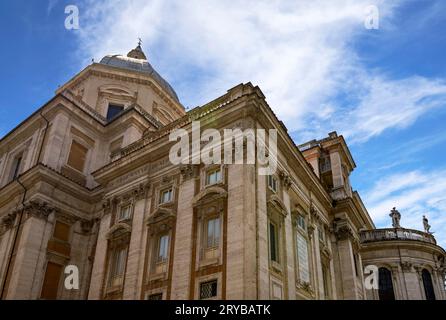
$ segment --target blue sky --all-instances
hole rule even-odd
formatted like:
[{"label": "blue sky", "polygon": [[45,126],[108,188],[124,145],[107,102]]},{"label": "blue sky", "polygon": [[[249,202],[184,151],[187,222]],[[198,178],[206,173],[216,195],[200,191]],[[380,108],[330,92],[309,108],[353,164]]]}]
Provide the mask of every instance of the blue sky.
[{"label": "blue sky", "polygon": [[[138,37],[143,38],[143,46],[152,64],[175,88],[185,106],[192,107],[202,104],[222,94],[238,83],[250,81],[262,88],[270,105],[288,127],[297,143],[326,136],[328,132],[335,130],[344,135],[358,166],[352,176],[352,186],[358,190],[377,225],[381,227],[390,226],[389,211],[394,205],[402,212],[402,226],[422,229],[421,216],[426,213],[439,241],[446,246],[446,166],[444,160],[446,156],[446,61],[446,2],[441,0],[376,1],[372,0],[312,1],[230,1],[166,1],[156,0],[110,1],[16,0],[0,2],[0,35],[3,43],[0,62],[2,71],[0,97],[0,136],[4,135],[52,97],[55,90],[94,59],[98,61],[105,54],[125,53],[135,46]],[[79,6],[80,30],[66,30],[64,9],[69,3]],[[369,30],[364,27],[365,7],[375,5],[379,10],[379,30]]]}]

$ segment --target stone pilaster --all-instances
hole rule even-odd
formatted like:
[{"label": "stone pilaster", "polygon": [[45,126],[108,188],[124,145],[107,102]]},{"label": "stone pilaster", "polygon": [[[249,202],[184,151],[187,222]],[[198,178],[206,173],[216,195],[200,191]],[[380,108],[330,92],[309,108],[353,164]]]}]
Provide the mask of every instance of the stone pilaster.
[{"label": "stone pilaster", "polygon": [[195,189],[194,168],[193,166],[183,168],[182,175],[182,182],[179,186],[178,195],[178,202],[176,232],[174,250],[174,256],[172,276],[172,285],[171,300],[189,299],[189,295],[190,285],[191,267],[192,242],[193,221],[194,217],[192,200],[195,194]]},{"label": "stone pilaster", "polygon": [[95,257],[93,266],[90,285],[90,289],[88,295],[88,299],[93,300],[97,300],[102,298],[102,286],[104,282],[106,275],[106,268],[107,260],[106,262],[107,252],[107,234],[110,227],[110,223],[111,215],[106,206],[105,205],[106,214],[101,218],[99,229],[99,233],[97,241]]}]

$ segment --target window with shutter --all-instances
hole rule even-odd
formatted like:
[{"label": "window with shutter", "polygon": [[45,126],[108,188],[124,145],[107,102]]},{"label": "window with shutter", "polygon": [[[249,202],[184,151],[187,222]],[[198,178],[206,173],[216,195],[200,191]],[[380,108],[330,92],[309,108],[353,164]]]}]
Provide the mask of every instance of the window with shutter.
[{"label": "window with shutter", "polygon": [[69,240],[69,238],[70,226],[64,223],[58,221],[57,220],[54,228],[53,237],[54,238],[61,241],[68,242]]},{"label": "window with shutter", "polygon": [[73,140],[72,143],[67,163],[70,167],[75,169],[81,172],[83,172],[87,155],[88,149],[79,143]]},{"label": "window with shutter", "polygon": [[57,299],[59,284],[63,266],[61,265],[50,262],[48,262],[42,289],[41,296],[42,299],[53,300]]}]

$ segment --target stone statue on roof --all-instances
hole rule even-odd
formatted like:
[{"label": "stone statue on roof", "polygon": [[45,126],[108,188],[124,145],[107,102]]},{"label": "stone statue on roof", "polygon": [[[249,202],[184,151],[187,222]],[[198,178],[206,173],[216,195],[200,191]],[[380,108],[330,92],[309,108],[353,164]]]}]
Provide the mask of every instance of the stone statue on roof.
[{"label": "stone statue on roof", "polygon": [[395,228],[401,228],[400,223],[401,215],[397,209],[396,211],[396,207],[394,207],[389,215],[392,219],[392,226]]},{"label": "stone statue on roof", "polygon": [[429,224],[428,220],[424,214],[423,217],[423,224],[425,232],[430,234],[430,230],[431,226]]}]

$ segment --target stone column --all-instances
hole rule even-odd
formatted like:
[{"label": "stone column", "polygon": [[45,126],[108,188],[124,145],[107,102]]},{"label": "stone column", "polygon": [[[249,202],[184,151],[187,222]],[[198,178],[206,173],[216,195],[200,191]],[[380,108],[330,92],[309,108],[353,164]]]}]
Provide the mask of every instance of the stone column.
[{"label": "stone column", "polygon": [[194,166],[190,165],[182,168],[182,181],[179,187],[177,217],[174,251],[174,256],[172,276],[172,283],[171,300],[180,300],[189,299],[189,291],[192,284],[190,283],[191,273],[191,259],[193,243],[193,222],[194,216],[192,200],[195,194],[195,170]]},{"label": "stone column", "polygon": [[257,184],[256,196],[257,198],[257,266],[258,274],[257,278],[258,294],[258,300],[266,300],[270,299],[269,263],[268,234],[268,219],[267,212],[266,189],[266,176],[260,176],[256,174]]},{"label": "stone column", "polygon": [[129,246],[124,288],[123,297],[124,300],[133,300],[139,298],[139,293],[141,289],[138,285],[140,276],[140,271],[141,261],[144,257],[145,244],[143,240],[144,229],[147,228],[144,222],[145,204],[145,198],[138,198],[140,197],[134,199],[133,217],[132,222],[132,231]]},{"label": "stone column", "polygon": [[323,278],[322,263],[320,253],[320,243],[318,230],[318,226],[315,226],[312,237],[314,238],[314,249],[313,254],[314,252],[315,272],[315,291],[316,289],[318,299],[324,299],[324,289]]},{"label": "stone column", "polygon": [[102,298],[102,288],[106,275],[105,273],[107,261],[106,262],[107,252],[107,247],[108,243],[107,238],[107,233],[110,227],[111,212],[106,209],[105,213],[100,222],[98,239],[97,240],[95,256],[92,272],[88,297],[89,300],[97,300]]},{"label": "stone column", "polygon": [[283,201],[286,207],[287,214],[285,218],[285,224],[284,222],[285,232],[285,249],[286,259],[287,265],[285,266],[287,275],[288,299],[292,300],[296,300],[296,269],[295,260],[294,237],[294,227],[291,214],[291,207],[290,198],[288,193],[290,185],[286,183],[284,184]]},{"label": "stone column", "polygon": [[421,267],[415,265],[414,270],[416,272],[410,272],[412,273],[406,275],[406,282],[408,290],[408,296],[409,300],[424,300],[426,299],[421,275],[422,269]]},{"label": "stone column", "polygon": [[[43,279],[45,271],[38,267],[38,262],[46,253],[46,242],[48,235],[45,231],[48,217],[54,210],[45,203],[41,202],[33,201],[25,205],[23,216],[21,229],[15,251],[15,257],[13,267],[10,271],[10,279],[6,299],[35,299],[40,298],[40,290],[33,291],[33,287],[36,277]],[[36,295],[32,296],[33,292]]]},{"label": "stone column", "polygon": [[228,166],[228,188],[227,215],[227,259],[226,296],[227,299],[244,299],[244,293],[245,271],[245,253],[255,250],[255,242],[250,242],[246,241],[245,231],[246,229],[245,223],[246,219],[244,215],[249,216],[250,213],[245,210],[245,199],[244,184],[249,181],[244,169],[244,165],[237,165],[233,164]]},{"label": "stone column", "polygon": [[354,253],[352,243],[353,237],[353,233],[350,227],[344,222],[341,226],[337,226],[335,231],[337,243],[337,255],[336,252],[338,268],[337,273],[339,273],[338,281],[341,283],[339,292],[343,295],[337,298],[349,300],[354,300],[358,299],[357,286],[357,282],[354,258]]}]

